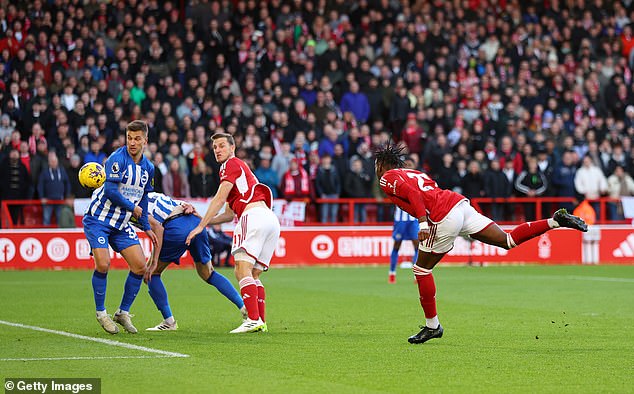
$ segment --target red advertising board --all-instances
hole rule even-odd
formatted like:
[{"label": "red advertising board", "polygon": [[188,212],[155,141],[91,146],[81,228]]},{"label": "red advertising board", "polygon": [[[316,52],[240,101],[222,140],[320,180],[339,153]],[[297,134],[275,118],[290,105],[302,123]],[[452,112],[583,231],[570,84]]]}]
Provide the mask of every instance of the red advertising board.
[{"label": "red advertising board", "polygon": [[[453,250],[443,259],[443,263],[464,263],[468,261],[489,263],[580,264],[585,256],[584,247],[591,246],[597,249],[598,261],[602,263],[634,263],[634,228],[621,226],[604,226],[595,231],[595,241],[584,241],[581,233],[573,230],[559,229],[547,233],[511,250],[506,250],[461,238],[457,238]],[[387,264],[393,244],[390,227],[297,227],[283,229],[271,266],[294,265],[353,264]],[[71,230],[0,230],[0,269],[89,269],[93,267],[90,249],[81,229]],[[117,253],[111,252],[112,268],[126,268],[127,264]],[[413,254],[411,243],[404,242],[401,250],[402,258],[407,259]],[[144,233],[138,232],[142,246],[148,255],[150,243]],[[181,260],[184,266],[192,264],[191,257],[186,254]]]}]

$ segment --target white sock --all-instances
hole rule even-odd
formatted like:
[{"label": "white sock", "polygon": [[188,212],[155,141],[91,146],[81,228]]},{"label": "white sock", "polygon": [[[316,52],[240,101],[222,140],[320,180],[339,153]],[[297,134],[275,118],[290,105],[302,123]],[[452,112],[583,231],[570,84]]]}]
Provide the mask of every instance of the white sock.
[{"label": "white sock", "polygon": [[438,328],[439,324],[439,320],[437,314],[435,317],[431,318],[426,318],[426,326],[429,328],[434,329]]},{"label": "white sock", "polygon": [[559,228],[560,226],[558,222],[557,222],[552,218],[548,218],[547,220],[550,228]]},{"label": "white sock", "polygon": [[175,322],[175,320],[173,316],[171,316],[169,317],[164,320],[166,324],[173,325]]},{"label": "white sock", "polygon": [[96,316],[99,317],[107,316],[107,311],[105,310],[101,311],[96,311]]},{"label": "white sock", "polygon": [[389,271],[389,275],[396,275],[396,271]]},{"label": "white sock", "polygon": [[116,314],[129,314],[129,312],[128,311],[124,311],[120,309],[117,309]]}]

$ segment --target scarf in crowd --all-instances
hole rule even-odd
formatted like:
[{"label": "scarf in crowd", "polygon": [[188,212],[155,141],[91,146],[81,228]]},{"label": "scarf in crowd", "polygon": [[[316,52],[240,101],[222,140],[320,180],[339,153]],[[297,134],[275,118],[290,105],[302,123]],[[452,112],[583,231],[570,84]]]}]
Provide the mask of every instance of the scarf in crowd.
[{"label": "scarf in crowd", "polygon": [[284,182],[285,182],[284,193],[286,195],[291,195],[297,193],[296,188],[295,177],[300,174],[300,182],[301,194],[307,195],[309,192],[309,178],[307,172],[303,168],[299,167],[299,169],[294,174],[289,170],[285,175]]}]

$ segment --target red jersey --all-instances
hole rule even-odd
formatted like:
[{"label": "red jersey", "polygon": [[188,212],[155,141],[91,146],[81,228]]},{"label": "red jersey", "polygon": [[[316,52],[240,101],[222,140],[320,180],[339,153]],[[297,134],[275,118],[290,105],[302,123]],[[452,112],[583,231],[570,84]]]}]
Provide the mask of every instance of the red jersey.
[{"label": "red jersey", "polygon": [[228,196],[227,201],[231,209],[240,217],[248,204],[253,202],[264,201],[270,209],[272,206],[272,193],[268,186],[261,184],[246,164],[241,160],[233,156],[221,165],[220,172],[220,182],[225,181],[231,182],[233,186]]},{"label": "red jersey", "polygon": [[414,170],[413,169],[393,169],[385,172],[380,181],[380,187],[396,205],[414,217],[419,218],[426,215],[431,222],[436,223],[442,221],[453,207],[461,201],[467,199],[460,194],[452,191],[439,188],[437,184],[427,174]]}]

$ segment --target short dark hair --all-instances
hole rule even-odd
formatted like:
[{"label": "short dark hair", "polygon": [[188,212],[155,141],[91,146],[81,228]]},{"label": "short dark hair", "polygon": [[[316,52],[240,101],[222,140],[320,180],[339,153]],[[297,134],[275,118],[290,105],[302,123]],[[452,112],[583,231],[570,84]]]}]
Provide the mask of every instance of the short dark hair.
[{"label": "short dark hair", "polygon": [[216,133],[212,135],[211,139],[214,141],[218,139],[225,138],[230,145],[235,146],[235,141],[233,135],[232,135],[228,133]]},{"label": "short dark hair", "polygon": [[400,168],[404,167],[405,158],[404,160],[403,155],[404,146],[400,146],[392,143],[389,143],[382,148],[378,148],[375,152],[376,161],[379,166],[383,168]]},{"label": "short dark hair", "polygon": [[131,131],[143,131],[146,137],[148,136],[148,127],[147,123],[141,120],[135,120],[131,122],[126,126],[126,132]]}]

